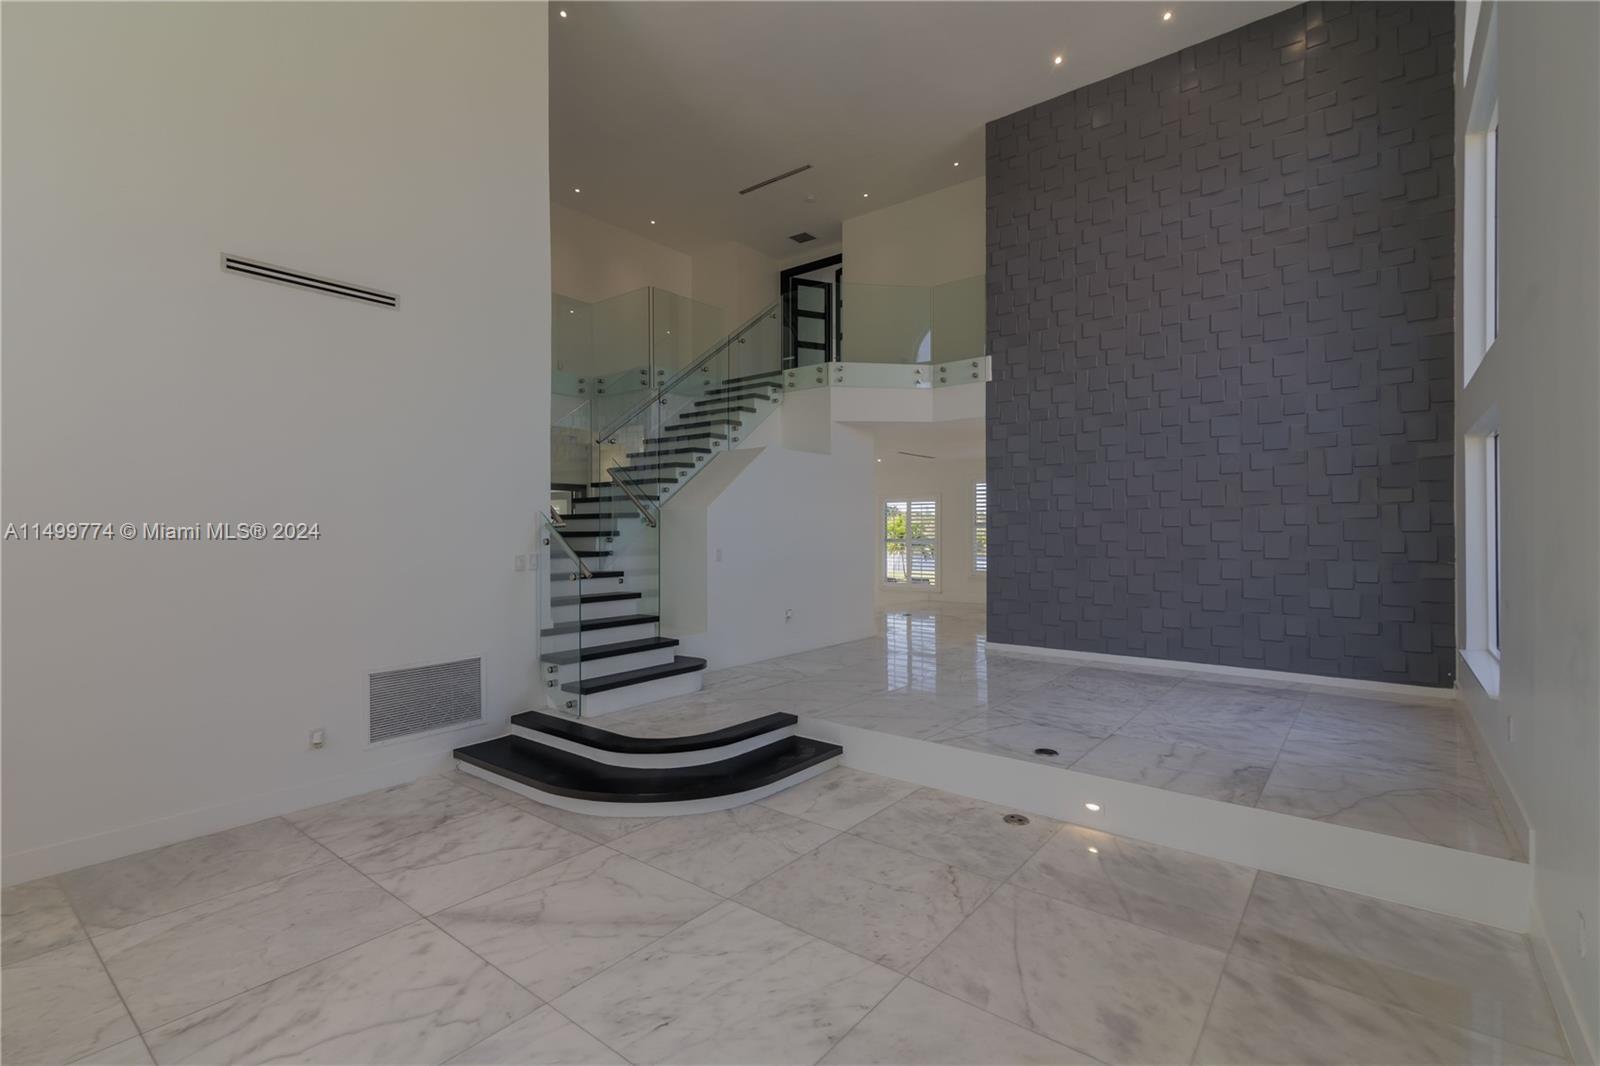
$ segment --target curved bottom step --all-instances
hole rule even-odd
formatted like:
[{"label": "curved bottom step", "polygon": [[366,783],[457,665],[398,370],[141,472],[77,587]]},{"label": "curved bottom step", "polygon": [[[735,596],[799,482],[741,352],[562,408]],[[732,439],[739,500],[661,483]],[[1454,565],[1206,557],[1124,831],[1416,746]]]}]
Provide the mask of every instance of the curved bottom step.
[{"label": "curved bottom step", "polygon": [[840,746],[802,737],[791,737],[735,758],[691,768],[645,769],[610,766],[551,751],[538,752],[518,737],[507,736],[457,749],[454,753],[458,769],[547,805],[572,812],[599,816],[682,815],[719,811],[763,799],[833,768],[843,754]]}]

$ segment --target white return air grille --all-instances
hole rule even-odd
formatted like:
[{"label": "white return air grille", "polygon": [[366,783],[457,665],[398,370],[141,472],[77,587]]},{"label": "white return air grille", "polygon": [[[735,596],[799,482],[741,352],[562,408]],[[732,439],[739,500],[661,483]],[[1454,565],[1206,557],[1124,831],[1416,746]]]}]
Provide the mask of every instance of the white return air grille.
[{"label": "white return air grille", "polygon": [[384,307],[398,308],[398,299],[396,295],[312,275],[225,253],[222,257],[222,269],[227,272]]},{"label": "white return air grille", "polygon": [[369,674],[369,742],[377,742],[435,730],[454,725],[481,720],[481,657]]}]

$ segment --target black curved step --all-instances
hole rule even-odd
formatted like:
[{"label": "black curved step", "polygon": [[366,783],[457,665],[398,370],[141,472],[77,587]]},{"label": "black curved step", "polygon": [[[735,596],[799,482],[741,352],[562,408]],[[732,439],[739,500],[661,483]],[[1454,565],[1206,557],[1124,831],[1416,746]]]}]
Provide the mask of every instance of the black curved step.
[{"label": "black curved step", "polygon": [[537,711],[528,711],[512,716],[511,723],[520,727],[608,752],[632,754],[666,754],[698,751],[721,747],[747,740],[781,729],[797,725],[799,719],[788,713],[773,713],[707,733],[672,737],[640,737],[612,732],[566,718]]},{"label": "black curved step", "polygon": [[705,670],[706,660],[687,656],[675,656],[672,663],[626,671],[562,684],[562,690],[583,695],[591,695],[644,683],[650,681]]},{"label": "black curved step", "polygon": [[653,624],[659,622],[659,616],[652,614],[641,614],[637,615],[627,615],[560,623],[548,628],[541,630],[541,636],[552,636],[645,624]]},{"label": "black curved step", "polygon": [[625,803],[656,803],[705,799],[751,791],[777,782],[843,754],[840,746],[794,736],[726,760],[689,767],[649,769],[612,766],[536,745],[511,735],[455,749],[457,759],[536,790],[582,800]]},{"label": "black curved step", "polygon": [[669,648],[678,646],[680,642],[674,638],[651,637],[635,640],[545,653],[540,656],[542,661],[559,665],[596,661],[619,656]]}]

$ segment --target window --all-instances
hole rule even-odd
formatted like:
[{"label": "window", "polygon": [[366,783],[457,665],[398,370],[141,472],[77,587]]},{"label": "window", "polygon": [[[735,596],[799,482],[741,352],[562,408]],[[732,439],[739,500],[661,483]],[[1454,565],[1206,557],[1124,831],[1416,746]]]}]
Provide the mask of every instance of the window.
[{"label": "window", "polygon": [[986,482],[977,482],[975,488],[974,547],[974,569],[976,573],[982,574],[986,573],[987,563],[987,515]]},{"label": "window", "polygon": [[893,585],[909,585],[933,588],[937,583],[937,505],[935,500],[887,501],[884,506],[884,582]]},{"label": "window", "polygon": [[1489,695],[1498,696],[1501,654],[1503,589],[1501,550],[1502,474],[1503,449],[1497,414],[1492,413],[1465,437],[1464,519],[1465,635],[1461,656]]},{"label": "window", "polygon": [[1501,505],[1500,492],[1500,434],[1496,432],[1487,436],[1485,459],[1485,545],[1488,558],[1486,562],[1486,605],[1488,616],[1486,628],[1487,650],[1498,659],[1500,655],[1501,631],[1501,571],[1500,548]]},{"label": "window", "polygon": [[1495,37],[1495,19],[1490,16],[1481,63],[1475,75],[1464,146],[1462,225],[1462,288],[1461,329],[1463,360],[1462,381],[1469,382],[1499,333],[1501,293],[1499,211],[1501,176],[1499,172],[1499,123]]}]

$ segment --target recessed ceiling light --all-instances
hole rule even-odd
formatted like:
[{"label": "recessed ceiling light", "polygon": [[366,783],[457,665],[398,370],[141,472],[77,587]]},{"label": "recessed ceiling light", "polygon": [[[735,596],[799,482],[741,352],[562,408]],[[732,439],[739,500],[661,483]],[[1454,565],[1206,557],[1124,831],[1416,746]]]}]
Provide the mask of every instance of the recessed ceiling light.
[{"label": "recessed ceiling light", "polygon": [[868,198],[869,194],[864,192],[862,195],[862,198]]},{"label": "recessed ceiling light", "polygon": [[1098,854],[1098,848],[1092,845],[1087,847],[1088,853],[1094,854]]},{"label": "recessed ceiling light", "polygon": [[576,194],[581,193],[581,188],[575,187],[574,186],[573,192]]},{"label": "recessed ceiling light", "polygon": [[876,462],[880,463],[883,462],[883,458],[878,458],[877,457]]},{"label": "recessed ceiling light", "polygon": [[1086,809],[1092,812],[1097,812],[1101,810],[1101,805],[1094,802],[1086,802],[1084,805]]},{"label": "recessed ceiling light", "polygon": [[959,161],[957,161],[953,163],[954,168],[955,167],[959,167],[961,165]]},{"label": "recessed ceiling light", "polygon": [[1053,59],[1053,64],[1058,66],[1063,64],[1064,60],[1064,56],[1060,55],[1056,55]]},{"label": "recessed ceiling light", "polygon": [[560,18],[568,18],[568,12],[563,9],[558,12]]},{"label": "recessed ceiling light", "polygon": [[1162,15],[1162,21],[1170,21],[1173,17],[1173,12],[1169,11],[1165,11]]},{"label": "recessed ceiling light", "polygon": [[652,219],[648,221],[650,225],[655,225],[656,223],[657,225],[656,220]]}]

